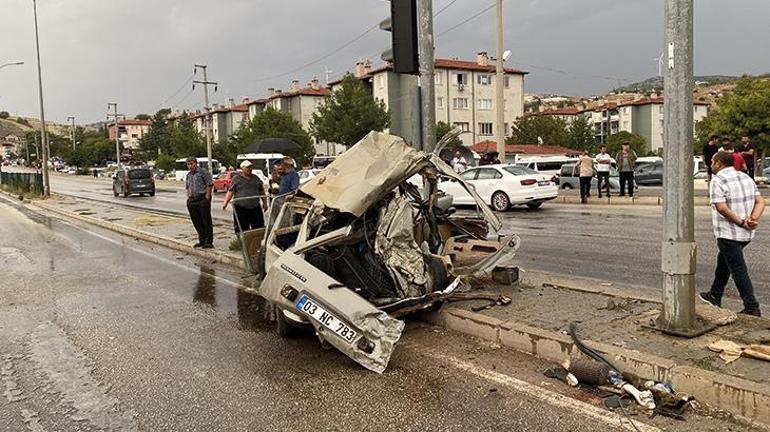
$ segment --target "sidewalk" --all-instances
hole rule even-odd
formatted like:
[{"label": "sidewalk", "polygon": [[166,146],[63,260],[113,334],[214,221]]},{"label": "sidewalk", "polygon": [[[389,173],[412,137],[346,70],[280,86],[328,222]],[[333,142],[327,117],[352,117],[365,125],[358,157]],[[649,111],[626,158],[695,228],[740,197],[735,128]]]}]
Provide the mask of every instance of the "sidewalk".
[{"label": "sidewalk", "polygon": [[[723,339],[744,343],[770,343],[770,320],[740,316],[734,321],[700,337],[688,340],[669,336],[641,327],[657,317],[660,306],[656,291],[632,286],[617,287],[602,281],[558,276],[521,270],[522,278],[518,284],[506,286],[483,283],[476,292],[507,295],[513,303],[476,312],[471,309],[485,302],[467,301],[451,303],[427,318],[432,323],[559,363],[578,351],[566,331],[571,322],[577,322],[580,335],[587,345],[607,355],[622,369],[642,377],[670,383],[676,391],[691,394],[701,402],[743,418],[770,426],[770,363],[743,357],[730,364],[725,364],[718,354],[706,349],[710,343]],[[190,247],[196,240],[194,230],[188,219],[133,210],[119,205],[103,204],[68,198],[56,198],[32,203],[39,209],[98,226],[143,240],[238,267],[245,268],[240,253],[227,250],[232,237],[232,226],[215,223],[215,249],[203,250]],[[726,305],[734,310],[741,308],[736,302],[727,301]],[[699,313],[709,310],[708,306],[698,305]]]},{"label": "sidewalk", "polygon": [[[678,391],[694,395],[699,401],[744,417],[770,425],[770,362],[742,357],[728,365],[718,355],[707,348],[712,342],[724,339],[743,344],[770,343],[770,319],[739,316],[735,322],[720,327],[698,338],[688,339],[673,337],[643,327],[659,315],[660,301],[648,295],[638,295],[638,290],[614,287],[599,281],[568,279],[543,274],[522,272],[522,281],[514,286],[489,285],[484,292],[511,297],[512,303],[508,306],[497,306],[475,313],[472,307],[485,305],[483,301],[452,303],[429,318],[434,323],[559,363],[577,352],[567,330],[571,322],[578,323],[579,334],[586,344],[607,355],[621,368],[644,378],[668,382]],[[697,305],[699,316],[711,313],[709,305]],[[734,303],[733,309],[738,310],[740,306]]]}]

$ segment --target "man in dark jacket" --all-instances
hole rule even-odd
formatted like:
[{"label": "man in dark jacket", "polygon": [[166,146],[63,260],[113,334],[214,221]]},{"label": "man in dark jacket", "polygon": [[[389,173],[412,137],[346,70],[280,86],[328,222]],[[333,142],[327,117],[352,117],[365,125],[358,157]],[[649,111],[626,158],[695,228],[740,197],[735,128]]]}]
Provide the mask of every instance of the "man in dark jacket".
[{"label": "man in dark jacket", "polygon": [[719,148],[719,138],[715,135],[711,135],[708,142],[703,147],[703,160],[707,170],[708,174],[708,181],[712,181],[711,180],[713,174],[712,165],[712,159],[714,155],[718,152]]},{"label": "man in dark jacket", "polygon": [[634,174],[635,164],[637,157],[636,153],[630,148],[630,143],[627,141],[622,143],[622,149],[615,157],[618,173],[619,171],[620,191],[619,196],[625,196],[625,187],[628,186],[629,196],[633,198],[634,190]]}]

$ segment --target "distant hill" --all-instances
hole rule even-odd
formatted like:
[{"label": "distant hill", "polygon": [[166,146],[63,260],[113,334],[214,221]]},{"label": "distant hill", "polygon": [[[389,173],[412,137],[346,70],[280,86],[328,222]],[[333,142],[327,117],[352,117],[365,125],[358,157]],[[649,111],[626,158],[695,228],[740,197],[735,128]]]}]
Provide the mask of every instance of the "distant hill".
[{"label": "distant hill", "polygon": [[18,123],[16,121],[10,119],[0,119],[0,137],[4,137],[8,135],[15,135],[21,137],[23,137],[27,131],[32,130],[32,128]]},{"label": "distant hill", "polygon": [[[641,93],[663,89],[663,77],[656,76],[643,81],[631,84],[614,90],[617,93]],[[695,76],[695,82],[704,85],[711,85],[724,84],[736,81],[742,77],[737,76],[712,75],[708,76]]]}]

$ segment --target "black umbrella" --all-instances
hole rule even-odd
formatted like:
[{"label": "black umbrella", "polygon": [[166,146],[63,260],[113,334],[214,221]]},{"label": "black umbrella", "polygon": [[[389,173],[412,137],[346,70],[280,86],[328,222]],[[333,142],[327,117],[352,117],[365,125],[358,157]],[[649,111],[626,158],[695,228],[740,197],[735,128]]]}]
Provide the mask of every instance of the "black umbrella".
[{"label": "black umbrella", "polygon": [[289,153],[299,151],[301,150],[301,146],[292,140],[287,138],[267,138],[251,144],[246,149],[246,153]]}]

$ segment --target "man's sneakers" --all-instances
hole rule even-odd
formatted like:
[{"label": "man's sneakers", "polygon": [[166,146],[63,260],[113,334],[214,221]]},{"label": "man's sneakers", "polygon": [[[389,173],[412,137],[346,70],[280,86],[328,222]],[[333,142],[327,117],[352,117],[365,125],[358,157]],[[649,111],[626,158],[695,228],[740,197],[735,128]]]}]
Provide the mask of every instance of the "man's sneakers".
[{"label": "man's sneakers", "polygon": [[712,305],[713,306],[722,308],[721,307],[721,299],[718,299],[713,296],[710,292],[701,292],[698,296],[699,299],[704,302]]},{"label": "man's sneakers", "polygon": [[193,246],[193,248],[198,248],[202,247],[202,244],[200,243],[195,243]]},{"label": "man's sneakers", "polygon": [[206,245],[202,245],[201,248],[206,249],[211,249],[215,247],[211,244],[204,244]]},{"label": "man's sneakers", "polygon": [[740,313],[738,314],[748,315],[756,317],[761,317],[761,313],[759,308],[753,309],[748,310],[744,308],[744,309],[737,313]]}]

